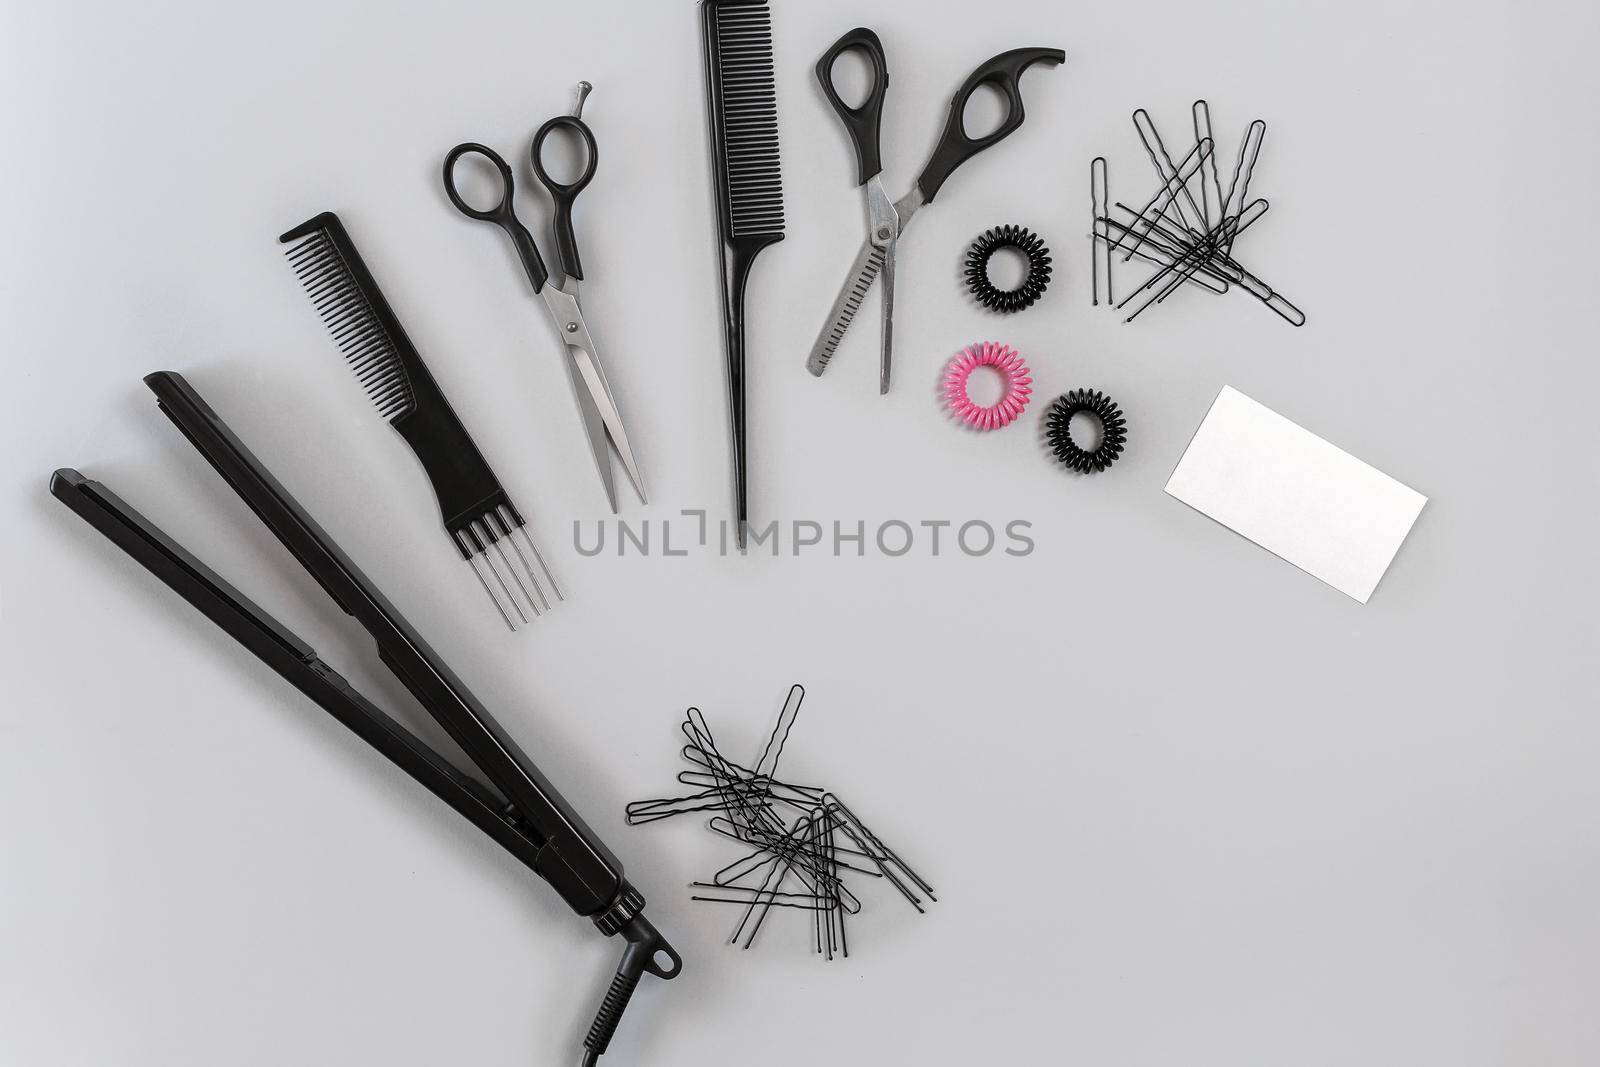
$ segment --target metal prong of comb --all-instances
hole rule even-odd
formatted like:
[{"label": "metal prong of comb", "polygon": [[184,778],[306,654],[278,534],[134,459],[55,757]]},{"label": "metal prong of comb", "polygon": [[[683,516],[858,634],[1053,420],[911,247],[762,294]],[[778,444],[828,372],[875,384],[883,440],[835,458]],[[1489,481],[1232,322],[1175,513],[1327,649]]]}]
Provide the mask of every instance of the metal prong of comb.
[{"label": "metal prong of comb", "polygon": [[501,542],[501,537],[493,527],[490,515],[486,514],[483,518],[474,522],[471,527],[481,539],[494,549],[515,584],[537,617],[542,613],[533,594],[529,590],[521,575],[512,563]]},{"label": "metal prong of comb", "polygon": [[515,632],[517,627],[498,596],[494,592],[481,570],[478,558],[479,554],[464,534],[459,532],[455,535],[463,550],[467,553],[466,560],[485,591],[510,630]]},{"label": "metal prong of comb", "polygon": [[[499,510],[501,521],[515,528],[522,536],[545,578],[555,595],[558,601],[564,601],[564,595],[561,591],[537,546],[531,537],[525,524],[515,521],[516,517],[503,506]],[[521,549],[517,547],[517,553],[521,555]],[[513,539],[513,546],[518,547]]]},{"label": "metal prong of comb", "polygon": [[[493,557],[489,555],[487,547],[480,547],[477,554],[485,563],[489,570],[494,576],[500,588],[524,624],[528,623],[529,619],[501,573],[495,566]],[[482,539],[477,530],[473,529],[474,540],[479,540],[481,546],[486,539]]]},{"label": "metal prong of comb", "polygon": [[485,515],[484,523],[504,541],[510,544],[528,579],[544,611],[548,611],[551,607],[537,576],[521,546],[513,536],[515,525],[508,521],[507,510],[503,506]]}]

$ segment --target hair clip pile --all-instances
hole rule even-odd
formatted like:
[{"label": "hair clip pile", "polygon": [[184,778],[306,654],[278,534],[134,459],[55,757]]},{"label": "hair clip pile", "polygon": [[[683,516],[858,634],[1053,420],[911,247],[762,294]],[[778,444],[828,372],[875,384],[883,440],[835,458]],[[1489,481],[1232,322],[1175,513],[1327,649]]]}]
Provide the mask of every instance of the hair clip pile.
[{"label": "hair clip pile", "polygon": [[693,900],[744,905],[743,914],[729,941],[749,949],[773,906],[812,912],[814,951],[828,959],[849,955],[844,919],[861,911],[861,900],[843,883],[849,874],[886,879],[921,913],[924,899],[936,900],[932,887],[917,875],[830,790],[781,782],[775,776],[778,762],[805,694],[802,685],[792,686],[777,722],[753,769],[729,760],[718,750],[702,712],[690,707],[681,728],[689,741],[681,754],[698,769],[680,772],[678,781],[699,791],[683,796],[630,803],[625,810],[628,825],[639,825],[688,813],[711,812],[708,827],[716,833],[755,848],[703,881],[692,882]]},{"label": "hair clip pile", "polygon": [[1192,107],[1195,146],[1175,165],[1149,114],[1142,108],[1133,112],[1133,124],[1160,182],[1160,189],[1137,212],[1118,201],[1115,206],[1122,218],[1111,215],[1104,156],[1091,161],[1092,242],[1106,251],[1092,256],[1094,301],[1103,290],[1111,301],[1111,259],[1118,252],[1126,263],[1136,258],[1160,268],[1141,286],[1114,305],[1120,310],[1142,295],[1142,301],[1126,316],[1127,323],[1186,284],[1222,295],[1237,286],[1294,326],[1304,325],[1306,315],[1233,257],[1236,240],[1268,211],[1267,199],[1248,200],[1251,178],[1261,150],[1267,124],[1258,119],[1247,127],[1226,193],[1221,187],[1208,103],[1199,99]]},{"label": "hair clip pile", "polygon": [[[999,429],[1012,423],[1028,405],[1032,390],[1031,372],[1019,353],[1008,346],[997,342],[985,342],[969,346],[951,360],[946,369],[943,386],[947,406],[954,415],[969,427],[985,431]],[[968,391],[969,378],[981,366],[993,366],[1005,379],[1004,393],[993,405],[981,406],[973,401]]]},{"label": "hair clip pile", "polygon": [[[1044,294],[1052,275],[1050,251],[1040,237],[1024,227],[1006,225],[988,230],[973,241],[967,255],[965,272],[971,294],[987,309],[1001,313],[1013,313],[1031,306]],[[1027,260],[1026,274],[1016,289],[1003,290],[994,285],[989,273],[989,265],[994,255],[1002,249],[1012,249],[1022,254]]]}]

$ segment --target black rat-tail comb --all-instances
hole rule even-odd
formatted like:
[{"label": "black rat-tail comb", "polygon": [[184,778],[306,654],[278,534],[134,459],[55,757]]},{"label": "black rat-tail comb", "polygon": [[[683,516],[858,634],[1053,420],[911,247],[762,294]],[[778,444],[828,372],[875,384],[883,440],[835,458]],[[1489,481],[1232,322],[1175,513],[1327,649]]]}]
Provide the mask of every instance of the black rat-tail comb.
[{"label": "black rat-tail comb", "polygon": [[434,489],[445,528],[456,551],[468,562],[507,625],[515,631],[514,616],[526,624],[528,617],[512,590],[515,585],[536,617],[550,606],[523,543],[559,601],[562,597],[521,516],[423,362],[336,215],[326,211],[280,236],[288,259],[333,338],[380,413],[400,433],[420,461]]},{"label": "black rat-tail comb", "polygon": [[732,437],[737,544],[743,547],[748,513],[746,438],[744,303],[748,273],[758,252],[784,238],[784,217],[779,150],[771,15],[767,0],[701,0],[711,161],[717,196],[719,234],[722,244],[722,289]]}]

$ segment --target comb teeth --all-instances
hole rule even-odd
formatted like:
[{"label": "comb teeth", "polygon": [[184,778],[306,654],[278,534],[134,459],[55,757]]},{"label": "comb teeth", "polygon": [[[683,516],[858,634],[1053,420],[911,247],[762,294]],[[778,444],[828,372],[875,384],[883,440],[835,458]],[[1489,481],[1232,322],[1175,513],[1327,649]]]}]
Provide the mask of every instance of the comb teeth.
[{"label": "comb teeth", "polygon": [[325,230],[316,230],[286,249],[286,257],[358,381],[362,384],[383,418],[390,420],[413,409],[414,392],[394,343],[357,282],[343,256]]},{"label": "comb teeth", "polygon": [[723,151],[722,197],[731,237],[783,234],[784,225],[770,9],[765,0],[731,3],[725,1],[710,9],[715,25],[717,92],[720,97]]}]

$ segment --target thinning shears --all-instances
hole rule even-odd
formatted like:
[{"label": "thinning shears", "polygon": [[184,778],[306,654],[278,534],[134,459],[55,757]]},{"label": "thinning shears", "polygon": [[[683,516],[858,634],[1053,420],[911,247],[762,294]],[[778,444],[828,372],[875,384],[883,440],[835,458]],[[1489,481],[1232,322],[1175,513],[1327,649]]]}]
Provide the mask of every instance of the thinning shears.
[{"label": "thinning shears", "polygon": [[[554,207],[552,229],[563,279],[553,284],[538,248],[528,230],[517,217],[513,208],[514,184],[511,168],[496,151],[478,143],[460,143],[447,154],[443,167],[444,187],[453,205],[467,217],[497,225],[508,234],[535,293],[542,298],[569,357],[569,368],[589,444],[612,512],[618,511],[610,449],[614,449],[642,502],[647,500],[642,479],[594,342],[581,311],[579,285],[584,276],[572,221],[574,199],[592,180],[598,161],[594,134],[582,118],[583,103],[593,86],[580,82],[573,112],[550,119],[535,133],[530,152],[533,173],[551,197]],[[455,168],[459,160],[470,153],[486,158],[500,175],[500,201],[485,210],[471,206],[457,188]],[[547,172],[541,155],[547,138],[557,129],[571,130],[582,141],[586,163],[582,173],[571,183],[558,182]]]},{"label": "thinning shears", "polygon": [[[882,108],[889,79],[882,43],[874,31],[863,27],[850,30],[827,50],[816,65],[816,74],[825,94],[850,134],[858,164],[858,184],[864,191],[868,234],[807,360],[807,369],[815,376],[822,375],[865,296],[881,275],[884,284],[882,312],[880,393],[888,392],[891,372],[895,268],[899,237],[919,207],[932,201],[945,180],[962,163],[1004,139],[1021,125],[1025,116],[1019,85],[1021,74],[1037,62],[1059,65],[1065,61],[1064,50],[1048,48],[1017,48],[992,57],[969,75],[952,99],[945,127],[936,147],[910,191],[897,201],[891,201],[882,183],[879,144]],[[835,61],[848,51],[863,52],[872,68],[872,84],[864,102],[854,107],[845,104],[833,83]],[[1006,100],[1007,114],[993,131],[975,139],[966,132],[964,114],[969,99],[984,84],[997,89]]]}]

